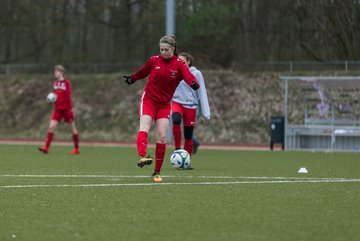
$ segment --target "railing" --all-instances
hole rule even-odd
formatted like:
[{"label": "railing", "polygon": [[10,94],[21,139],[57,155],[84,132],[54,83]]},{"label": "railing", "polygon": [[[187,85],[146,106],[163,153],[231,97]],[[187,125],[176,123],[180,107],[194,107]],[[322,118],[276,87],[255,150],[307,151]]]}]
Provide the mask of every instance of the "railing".
[{"label": "railing", "polygon": [[352,71],[356,71],[360,70],[360,61],[300,61],[272,61],[268,62],[239,62],[234,64],[232,68],[242,71],[272,71],[287,72],[291,73],[299,71],[346,71],[344,72]]},{"label": "railing", "polygon": [[[64,65],[67,70],[72,73],[112,73],[119,72],[122,70],[129,70],[134,69],[135,65],[119,63],[78,63],[74,64],[66,64]],[[4,74],[8,75],[13,74],[45,74],[52,73],[53,68],[55,64],[0,64],[0,74]],[[139,66],[141,65],[136,65]]]},{"label": "railing", "polygon": [[[234,63],[231,67],[231,69],[242,72],[257,71],[271,71],[292,73],[299,71],[342,71],[346,72],[351,71],[360,71],[360,61],[321,61],[323,62],[315,61],[270,61],[268,62],[240,62]],[[111,73],[118,72],[122,70],[133,70],[140,66],[143,63],[131,63],[127,64],[123,63],[76,63],[74,64],[65,64],[66,69],[72,73]],[[52,67],[56,64],[29,63],[31,64],[0,64],[0,74],[27,74],[31,73],[36,74],[44,74],[52,72]]]},{"label": "railing", "polygon": [[306,149],[315,150],[342,151],[360,151],[360,127],[340,126],[327,126],[329,125],[321,126],[288,125],[285,138],[286,140],[286,150],[302,150]]}]

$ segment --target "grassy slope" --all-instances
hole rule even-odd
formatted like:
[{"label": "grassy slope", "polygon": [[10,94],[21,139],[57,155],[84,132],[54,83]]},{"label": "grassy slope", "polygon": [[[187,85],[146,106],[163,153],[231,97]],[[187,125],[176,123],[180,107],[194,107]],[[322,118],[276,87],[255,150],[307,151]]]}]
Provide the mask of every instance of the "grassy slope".
[{"label": "grassy slope", "polygon": [[[163,171],[165,182],[172,185],[162,185],[146,186],[141,184],[151,184],[149,177],[152,168],[139,169],[135,165],[136,151],[132,148],[83,147],[81,156],[68,156],[70,147],[54,146],[49,156],[38,153],[35,146],[22,146],[0,145],[0,180],[1,210],[0,240],[13,240],[12,235],[16,235],[16,240],[145,240],[262,240],[266,241],[299,240],[359,240],[360,234],[358,228],[360,224],[358,201],[360,197],[359,182],[311,183],[298,183],[296,178],[360,178],[358,154],[344,153],[274,152],[202,150],[193,158],[194,171],[179,171],[171,168],[169,162],[165,161]],[[139,186],[87,187],[55,187],[6,188],[2,186],[38,184],[97,184],[139,184]],[[3,174],[94,175],[108,175],[101,178],[90,177],[10,177]],[[248,181],[249,183],[206,185],[200,185],[201,182],[230,182]],[[310,172],[306,175],[297,174],[297,170],[304,165]],[[273,177],[288,177],[289,183],[268,183],[280,180]],[[185,183],[192,185],[173,185]],[[232,178],[220,178],[225,175]],[[265,183],[253,183],[261,180]],[[261,179],[255,177],[268,177]]]},{"label": "grassy slope", "polygon": [[[283,82],[277,77],[287,73],[241,73],[217,70],[213,71],[202,71],[205,79],[212,114],[211,121],[206,126],[200,125],[196,126],[198,136],[201,141],[211,143],[269,144],[269,123],[272,115],[282,115],[284,110],[284,89]],[[125,141],[133,142],[136,138],[138,123],[137,110],[140,96],[146,81],[140,81],[131,86],[126,86],[123,81],[121,72],[114,74],[97,74],[93,75],[75,74],[68,76],[73,86],[73,101],[77,124],[81,139],[96,140]],[[52,108],[51,104],[45,102],[45,97],[51,88],[52,75],[14,75],[8,76],[0,75],[0,138],[19,138],[44,139]],[[303,109],[301,97],[295,84],[289,83],[289,119],[291,123],[303,123]],[[68,128],[61,125],[56,133],[56,139],[70,139]],[[303,72],[296,75],[357,75],[360,73],[324,73],[318,73]],[[150,136],[152,142],[154,138],[153,131]]]},{"label": "grassy slope", "polygon": [[[240,143],[263,144],[269,142],[269,121],[271,115],[277,115],[282,113],[283,94],[282,83],[275,74],[239,74],[229,71],[204,71],[212,115],[212,120],[205,127],[201,125],[197,126],[199,138],[211,143]],[[137,110],[142,89],[146,81],[141,81],[130,87],[124,84],[120,74],[98,74],[96,75],[69,75],[69,79],[72,80],[74,109],[78,128],[82,139],[99,140],[109,140],[134,141],[138,124]],[[51,105],[45,102],[45,97],[51,88],[51,75],[14,75],[10,76],[0,76],[0,138],[21,138],[44,139],[51,111]],[[68,128],[61,126],[55,135],[57,139],[69,139]]]}]

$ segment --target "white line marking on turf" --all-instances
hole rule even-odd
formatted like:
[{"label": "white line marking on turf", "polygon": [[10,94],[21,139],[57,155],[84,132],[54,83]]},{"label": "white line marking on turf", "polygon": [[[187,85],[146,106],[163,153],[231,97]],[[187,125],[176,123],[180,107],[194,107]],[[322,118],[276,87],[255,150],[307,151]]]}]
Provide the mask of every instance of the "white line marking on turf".
[{"label": "white line marking on turf", "polygon": [[[282,180],[358,180],[353,178],[345,178],[341,177],[335,178],[327,178],[305,177],[281,177],[259,176],[189,176],[181,175],[177,176],[173,175],[162,175],[163,177],[168,178],[180,178],[185,179],[183,178],[206,179],[259,179]],[[1,177],[22,178],[149,178],[149,175],[93,175],[85,174],[87,175],[67,174],[0,174],[0,179]]]},{"label": "white line marking on turf", "polygon": [[[174,183],[170,182],[160,183],[113,183],[91,184],[43,184],[21,185],[6,185],[0,186],[0,188],[31,188],[54,187],[103,187],[126,186],[142,186],[165,185],[207,185],[252,184],[297,183],[341,183],[360,182],[360,179],[354,178],[329,178],[295,177],[277,177],[255,176],[184,176],[162,176],[165,178],[180,178],[184,179],[188,178],[193,179],[249,179],[254,181],[208,181],[190,182]],[[141,175],[91,175],[61,174],[0,174],[0,178],[71,178],[149,178],[149,176]]]},{"label": "white line marking on turf", "polygon": [[32,178],[146,178],[144,177],[148,178],[151,176],[139,175],[76,175],[70,174],[66,175],[62,174],[0,174],[0,177],[16,177],[23,178],[21,177]]},{"label": "white line marking on turf", "polygon": [[264,181],[242,181],[220,182],[201,182],[179,183],[123,183],[93,184],[44,184],[35,185],[37,184],[31,185],[8,185],[0,186],[0,188],[37,188],[58,187],[109,187],[132,186],[158,186],[181,185],[224,185],[247,184],[272,184],[295,183],[343,183],[360,182],[360,179],[346,179],[342,180],[336,179],[329,179],[327,180],[324,179],[320,180],[286,180]]}]

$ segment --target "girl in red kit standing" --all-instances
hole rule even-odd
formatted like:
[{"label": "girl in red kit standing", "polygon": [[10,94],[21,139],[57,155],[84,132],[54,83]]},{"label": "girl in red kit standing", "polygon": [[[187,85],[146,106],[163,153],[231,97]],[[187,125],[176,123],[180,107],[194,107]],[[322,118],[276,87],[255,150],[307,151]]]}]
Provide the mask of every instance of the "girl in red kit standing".
[{"label": "girl in red kit standing", "polygon": [[148,135],[152,121],[156,123],[156,133],[155,164],[154,172],[151,179],[155,182],[161,182],[162,180],[160,173],[164,158],[166,149],[166,135],[168,130],[171,107],[170,103],[176,88],[182,79],[194,90],[200,87],[196,78],[190,71],[185,62],[177,57],[176,52],[176,42],[174,36],[164,36],[159,40],[160,55],[153,56],[136,72],[130,76],[124,76],[125,82],[129,85],[134,83],[138,80],[148,77],[148,81],[141,96],[139,111],[140,123],[139,131],[137,136],[138,166],[141,167],[149,165],[153,162],[153,158],[147,153]]},{"label": "girl in red kit standing", "polygon": [[65,68],[61,65],[56,65],[54,68],[54,75],[56,79],[53,84],[54,92],[57,97],[53,107],[55,107],[49,124],[47,136],[44,147],[39,147],[39,152],[40,151],[46,154],[49,152],[49,148],[54,136],[54,133],[59,122],[64,118],[64,122],[69,123],[73,136],[74,147],[70,153],[71,154],[80,154],[79,147],[79,141],[78,132],[75,125],[74,115],[72,109],[72,102],[71,85],[69,80],[65,79]]}]

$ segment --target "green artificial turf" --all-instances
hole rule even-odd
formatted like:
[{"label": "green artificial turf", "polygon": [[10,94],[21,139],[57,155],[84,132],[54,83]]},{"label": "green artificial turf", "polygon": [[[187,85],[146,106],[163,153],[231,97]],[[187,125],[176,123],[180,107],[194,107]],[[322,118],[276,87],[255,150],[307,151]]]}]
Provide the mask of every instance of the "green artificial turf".
[{"label": "green artificial turf", "polygon": [[[0,145],[0,240],[48,241],[93,240],[195,241],[207,240],[289,241],[293,240],[326,241],[360,240],[360,159],[358,153],[331,153],[211,150],[201,149],[192,159],[193,170],[176,170],[170,166],[169,157],[172,149],[168,148],[162,171],[164,182],[156,185],[149,179],[153,171],[153,166],[140,169],[136,165],[137,153],[135,148],[113,147],[82,147],[80,156],[72,156],[67,153],[72,149],[68,146],[53,146],[50,153],[46,155],[37,151],[37,147],[32,145]],[[299,167],[305,167],[310,172],[306,174],[298,174]]]}]

